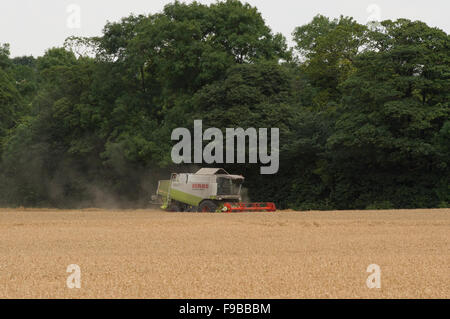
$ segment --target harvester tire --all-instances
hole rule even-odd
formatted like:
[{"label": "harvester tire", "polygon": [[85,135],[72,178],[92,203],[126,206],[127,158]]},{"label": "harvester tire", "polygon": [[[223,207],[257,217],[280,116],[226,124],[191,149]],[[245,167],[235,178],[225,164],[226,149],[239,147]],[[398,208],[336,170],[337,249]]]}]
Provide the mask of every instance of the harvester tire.
[{"label": "harvester tire", "polygon": [[198,212],[216,212],[218,206],[215,202],[208,200],[206,200],[201,203],[200,203]]},{"label": "harvester tire", "polygon": [[182,212],[183,210],[180,205],[176,203],[172,203],[170,207],[170,210],[168,211],[173,212]]}]

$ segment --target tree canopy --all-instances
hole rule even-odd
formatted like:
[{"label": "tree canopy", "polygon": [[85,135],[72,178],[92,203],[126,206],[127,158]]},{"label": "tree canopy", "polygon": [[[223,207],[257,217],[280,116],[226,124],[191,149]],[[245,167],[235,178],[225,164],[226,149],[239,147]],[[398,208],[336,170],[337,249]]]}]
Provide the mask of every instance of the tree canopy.
[{"label": "tree canopy", "polygon": [[64,47],[50,49],[41,57],[10,57],[8,44],[0,45],[0,199],[1,206],[34,206],[77,207],[119,205],[127,207],[145,206],[159,179],[168,177],[170,172],[194,170],[190,165],[175,165],[171,160],[171,131],[177,127],[192,128],[194,119],[202,119],[205,127],[280,128],[280,171],[274,176],[259,175],[259,164],[226,164],[226,170],[245,175],[250,200],[274,200],[281,208],[316,209],[447,207],[450,201],[450,104],[450,44],[448,34],[423,22],[404,19],[382,21],[378,27],[362,25],[350,17],[330,18],[320,15],[293,31],[294,48],[289,48],[283,35],[272,32],[256,8],[236,0],[229,0],[208,5],[176,2],[166,5],[161,12],[148,15],[132,15],[105,25],[102,36],[87,38],[68,38]]}]

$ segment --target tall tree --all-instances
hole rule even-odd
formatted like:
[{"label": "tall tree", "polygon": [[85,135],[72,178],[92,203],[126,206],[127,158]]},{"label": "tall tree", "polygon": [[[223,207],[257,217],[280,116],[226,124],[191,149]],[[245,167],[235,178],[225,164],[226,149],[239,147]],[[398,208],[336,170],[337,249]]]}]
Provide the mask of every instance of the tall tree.
[{"label": "tall tree", "polygon": [[396,21],[383,21],[381,29],[371,32],[372,49],[360,54],[354,61],[357,70],[340,86],[344,93],[343,106],[335,125],[336,132],[329,139],[328,146],[334,157],[334,169],[337,174],[341,174],[347,185],[333,195],[338,202],[344,202],[353,199],[359,207],[369,200],[388,200],[398,207],[421,207],[438,205],[441,199],[437,194],[436,182],[442,178],[449,184],[448,158],[441,157],[439,143],[436,138],[450,114],[449,102],[450,70],[449,37],[443,31],[429,27],[422,23],[401,19]]},{"label": "tall tree", "polygon": [[367,42],[367,27],[356,22],[353,18],[340,16],[340,18],[331,20],[321,15],[317,15],[309,24],[296,28],[293,34],[297,49],[305,61],[301,66],[308,80],[315,91],[315,96],[313,100],[314,105],[320,107],[325,107],[330,103],[334,105],[339,102],[342,94],[338,85],[346,80],[355,69],[354,60],[360,50],[362,50]]}]

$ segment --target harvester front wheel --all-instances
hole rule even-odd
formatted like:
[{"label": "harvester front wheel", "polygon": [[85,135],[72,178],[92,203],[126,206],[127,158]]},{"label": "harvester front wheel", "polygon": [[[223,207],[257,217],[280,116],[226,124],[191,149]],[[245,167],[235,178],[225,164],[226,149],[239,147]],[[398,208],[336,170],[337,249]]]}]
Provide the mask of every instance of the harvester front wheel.
[{"label": "harvester front wheel", "polygon": [[198,212],[216,212],[216,211],[218,207],[216,203],[212,201],[208,200],[206,200],[201,203],[200,203]]}]

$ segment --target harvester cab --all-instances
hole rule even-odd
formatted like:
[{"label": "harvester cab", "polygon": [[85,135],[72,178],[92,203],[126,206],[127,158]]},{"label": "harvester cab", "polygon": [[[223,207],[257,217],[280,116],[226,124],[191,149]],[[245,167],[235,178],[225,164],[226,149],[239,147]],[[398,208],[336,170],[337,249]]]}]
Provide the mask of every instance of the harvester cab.
[{"label": "harvester cab", "polygon": [[275,203],[251,203],[249,204],[241,202],[241,188],[245,178],[241,175],[232,175],[221,168],[203,168],[193,174],[191,173],[172,173],[170,180],[162,180],[158,182],[158,187],[156,195],[158,201],[162,204],[161,208],[169,211],[206,212],[234,212],[257,211],[276,211]]}]

